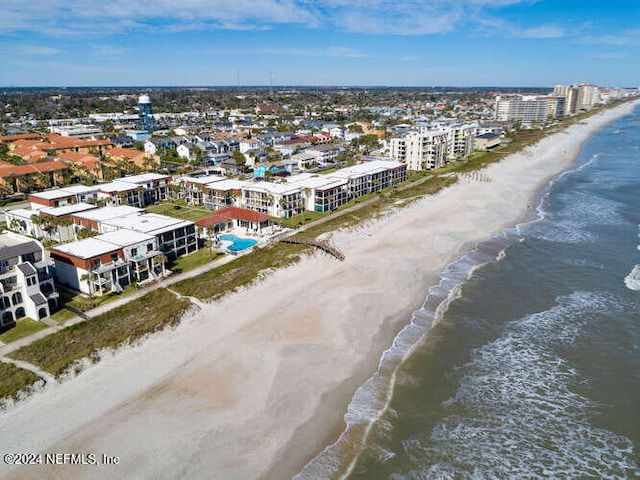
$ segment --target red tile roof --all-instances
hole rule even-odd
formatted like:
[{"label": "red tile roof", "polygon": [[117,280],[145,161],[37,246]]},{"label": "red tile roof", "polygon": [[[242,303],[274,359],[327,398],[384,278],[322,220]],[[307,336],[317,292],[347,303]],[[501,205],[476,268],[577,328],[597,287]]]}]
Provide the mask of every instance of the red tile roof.
[{"label": "red tile roof", "polygon": [[26,133],[22,134],[18,134],[12,135],[0,136],[0,142],[12,142],[18,140],[25,139],[40,140],[42,137],[42,135],[35,133]]},{"label": "red tile roof", "polygon": [[139,157],[140,155],[144,155],[145,152],[139,151],[140,150],[118,147],[110,149],[106,152],[108,156],[114,157],[118,157],[132,159]]},{"label": "red tile roof", "polygon": [[0,167],[0,178],[5,178],[15,176],[20,176],[55,171],[65,170],[67,167],[64,163],[53,161],[49,162],[44,162],[25,165],[20,165]]},{"label": "red tile roof", "polygon": [[67,160],[75,163],[82,162],[87,159],[98,160],[96,156],[91,154],[79,152],[75,152],[66,152],[58,154],[57,157],[63,160]]}]

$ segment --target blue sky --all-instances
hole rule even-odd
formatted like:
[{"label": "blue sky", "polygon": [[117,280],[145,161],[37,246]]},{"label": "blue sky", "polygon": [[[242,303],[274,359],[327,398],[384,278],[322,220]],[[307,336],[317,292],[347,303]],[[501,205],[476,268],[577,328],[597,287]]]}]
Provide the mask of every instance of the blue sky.
[{"label": "blue sky", "polygon": [[640,0],[591,1],[563,0],[229,0],[0,0],[0,86],[256,85],[283,85],[496,86],[544,86],[585,82],[606,86],[640,86]]}]

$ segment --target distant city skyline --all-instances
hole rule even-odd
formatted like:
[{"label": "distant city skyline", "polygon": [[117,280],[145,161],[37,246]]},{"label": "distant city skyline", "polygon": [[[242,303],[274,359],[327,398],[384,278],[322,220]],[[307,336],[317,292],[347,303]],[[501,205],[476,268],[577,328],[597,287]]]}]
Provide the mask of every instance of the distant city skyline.
[{"label": "distant city skyline", "polygon": [[126,0],[91,2],[79,0],[1,0],[0,5],[0,86],[225,86],[242,85],[411,86],[509,86],[540,87],[585,82],[614,87],[637,87],[640,83],[640,1],[601,2],[510,0],[353,1],[341,0],[191,0],[186,2]]}]

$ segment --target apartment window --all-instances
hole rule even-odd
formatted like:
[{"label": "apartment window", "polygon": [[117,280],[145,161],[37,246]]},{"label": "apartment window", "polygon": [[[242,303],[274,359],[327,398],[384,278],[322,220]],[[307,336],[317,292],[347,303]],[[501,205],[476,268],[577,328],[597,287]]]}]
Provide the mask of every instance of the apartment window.
[{"label": "apartment window", "polygon": [[133,257],[137,256],[137,248],[132,248],[131,253],[131,254]]},{"label": "apartment window", "polygon": [[147,243],[147,251],[149,252],[153,250],[153,244],[149,243],[148,245]]},{"label": "apartment window", "polygon": [[118,258],[118,255],[116,254],[112,254],[111,257],[112,262],[117,262]]}]

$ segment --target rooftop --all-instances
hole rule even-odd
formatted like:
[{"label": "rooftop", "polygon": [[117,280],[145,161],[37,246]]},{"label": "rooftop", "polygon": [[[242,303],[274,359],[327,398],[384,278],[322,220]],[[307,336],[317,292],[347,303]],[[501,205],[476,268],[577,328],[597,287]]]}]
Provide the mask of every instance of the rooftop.
[{"label": "rooftop", "polygon": [[156,238],[152,235],[151,235],[140,232],[127,230],[117,230],[109,232],[93,237],[100,240],[105,241],[120,247],[124,247],[144,242],[152,241]]},{"label": "rooftop", "polygon": [[78,258],[84,259],[88,259],[118,251],[120,247],[112,243],[101,240],[96,237],[91,237],[81,240],[56,246],[51,249],[52,253],[59,252]]},{"label": "rooftop", "polygon": [[146,233],[154,235],[179,228],[195,224],[194,222],[182,220],[167,216],[151,213],[140,215],[133,215],[114,218],[104,223],[112,227]]},{"label": "rooftop", "polygon": [[111,219],[132,215],[139,215],[144,211],[143,209],[125,205],[119,206],[108,206],[82,212],[75,213],[74,217],[91,221],[95,221],[99,222]]},{"label": "rooftop", "polygon": [[[39,212],[56,217],[67,215],[84,211],[96,209],[96,205],[92,205],[84,202],[80,202],[59,207],[45,207],[37,211]],[[34,214],[36,212],[30,211]]]}]

